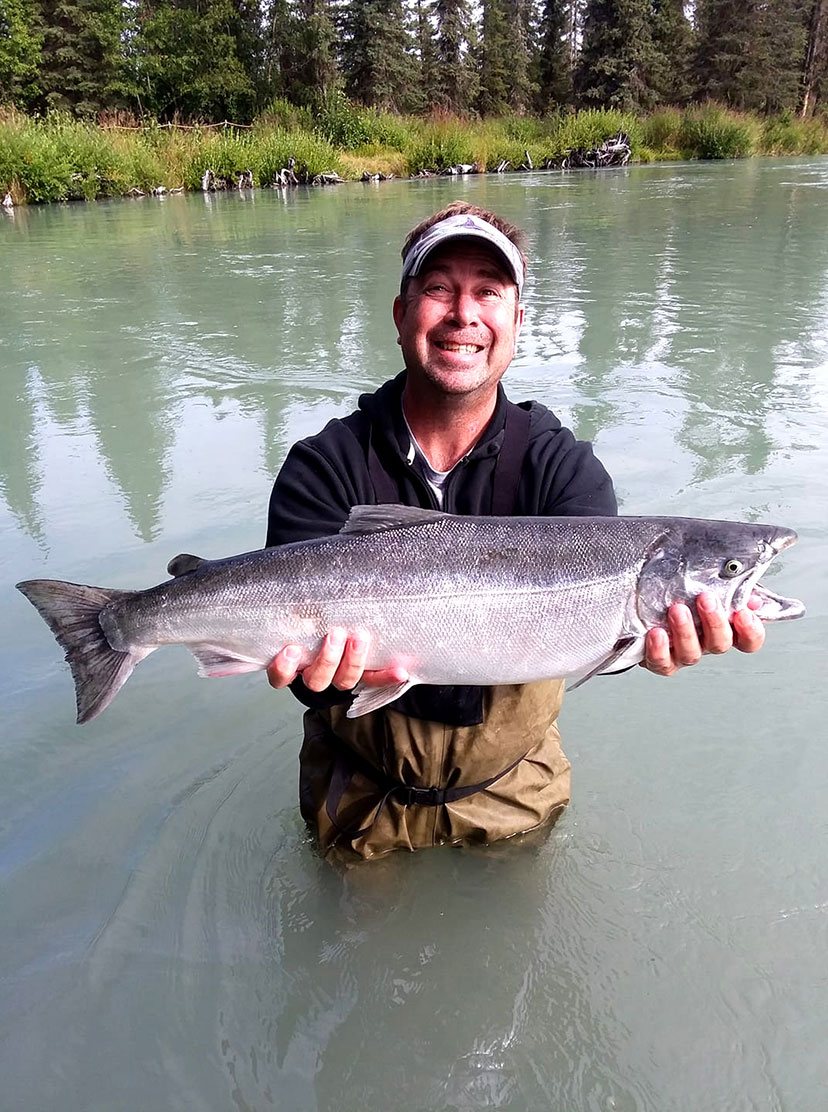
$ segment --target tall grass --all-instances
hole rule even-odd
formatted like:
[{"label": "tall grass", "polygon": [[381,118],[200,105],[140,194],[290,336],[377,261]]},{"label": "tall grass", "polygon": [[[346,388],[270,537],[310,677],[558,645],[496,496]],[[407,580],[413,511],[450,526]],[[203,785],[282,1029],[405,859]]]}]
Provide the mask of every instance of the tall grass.
[{"label": "tall grass", "polygon": [[297,107],[281,99],[271,103],[251,128],[171,128],[152,123],[130,129],[95,125],[57,113],[36,120],[10,109],[0,109],[0,195],[9,189],[16,203],[58,201],[123,195],[135,189],[148,192],[156,187],[198,189],[205,169],[232,184],[241,172],[251,170],[256,186],[270,185],[291,156],[310,177],[329,170],[354,180],[365,171],[412,175],[424,170],[437,172],[464,162],[491,171],[505,161],[516,169],[526,162],[526,151],[534,166],[558,165],[569,149],[595,147],[621,129],[629,135],[634,160],[681,158],[733,158],[756,154],[828,154],[828,123],[823,119],[798,120],[786,115],[768,119],[733,112],[713,103],[685,110],[665,109],[643,118],[616,111],[592,110],[538,118],[468,119],[439,113],[427,118],[400,117],[354,105],[339,93],[308,107]]}]

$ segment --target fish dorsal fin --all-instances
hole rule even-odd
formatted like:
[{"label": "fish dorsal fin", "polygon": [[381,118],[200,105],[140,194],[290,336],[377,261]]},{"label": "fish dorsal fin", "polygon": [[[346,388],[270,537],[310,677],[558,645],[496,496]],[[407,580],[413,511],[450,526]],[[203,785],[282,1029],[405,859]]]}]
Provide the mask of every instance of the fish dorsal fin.
[{"label": "fish dorsal fin", "polygon": [[341,530],[341,534],[364,534],[428,523],[450,516],[434,510],[393,504],[382,504],[380,505],[359,505],[352,508],[347,521]]},{"label": "fish dorsal fin", "polygon": [[191,573],[208,561],[206,559],[187,553],[181,553],[172,558],[167,566],[167,573],[176,578]]}]

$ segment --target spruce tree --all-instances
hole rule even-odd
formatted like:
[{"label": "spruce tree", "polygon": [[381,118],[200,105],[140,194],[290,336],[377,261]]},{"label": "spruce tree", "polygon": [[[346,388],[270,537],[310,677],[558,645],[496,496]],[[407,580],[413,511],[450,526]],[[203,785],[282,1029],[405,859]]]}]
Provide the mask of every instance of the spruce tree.
[{"label": "spruce tree", "polygon": [[472,19],[469,0],[434,0],[434,10],[437,26],[434,79],[434,102],[455,112],[464,113],[471,107],[475,91],[476,81],[472,70],[470,48],[470,38]]},{"label": "spruce tree", "polygon": [[40,63],[42,37],[33,0],[0,0],[0,103],[15,103],[18,107],[26,109],[37,97],[39,92],[36,82]]},{"label": "spruce tree", "polygon": [[506,39],[505,47],[506,55],[511,61],[508,74],[508,102],[511,110],[520,114],[526,113],[531,104],[535,90],[530,73],[534,47],[535,32],[533,3],[529,0],[503,0],[505,17]]},{"label": "spruce tree", "polygon": [[436,93],[437,79],[436,75],[437,61],[435,34],[431,16],[432,0],[416,0],[416,29],[419,81],[422,92],[422,104],[424,109],[431,107],[437,100]]},{"label": "spruce tree", "polygon": [[697,10],[698,39],[696,57],[697,88],[701,95],[724,102],[737,108],[770,112],[796,108],[805,60],[807,32],[807,17],[802,0],[699,0]]},{"label": "spruce tree", "polygon": [[482,9],[481,42],[479,50],[480,66],[480,91],[478,100],[480,111],[486,115],[503,115],[511,112],[524,113],[530,105],[534,90],[530,74],[532,44],[534,35],[533,6],[530,0],[483,0]]},{"label": "spruce tree", "polygon": [[693,29],[685,14],[683,0],[654,0],[652,27],[653,50],[650,82],[658,102],[662,104],[681,105],[690,100],[693,94],[692,67],[693,63]]},{"label": "spruce tree", "polygon": [[572,18],[571,5],[567,0],[543,0],[539,33],[539,43],[534,66],[534,78],[537,89],[535,107],[543,115],[569,104],[572,96],[572,73],[569,36]]},{"label": "spruce tree", "polygon": [[83,116],[93,116],[105,110],[119,107],[124,104],[123,66],[121,43],[124,26],[124,14],[120,0],[40,0],[39,20],[42,28],[42,47],[39,83],[41,91],[37,106],[42,109],[64,109]]},{"label": "spruce tree", "polygon": [[337,86],[339,79],[339,71],[335,52],[337,37],[330,0],[298,0],[296,12],[297,20],[295,35],[298,50],[292,73],[293,83],[291,94],[299,102],[312,100],[319,96],[325,97]]},{"label": "spruce tree", "polygon": [[259,81],[260,99],[264,102],[274,97],[286,96],[291,92],[299,55],[298,30],[297,22],[290,0],[263,0],[262,15],[261,73]]},{"label": "spruce tree", "polygon": [[509,109],[509,84],[511,61],[509,54],[509,32],[503,0],[483,0],[481,34],[479,51],[480,63],[480,76],[479,109],[483,115],[504,115]]},{"label": "spruce tree", "polygon": [[584,15],[583,42],[576,75],[577,92],[583,105],[597,105],[632,110],[651,107],[656,98],[650,84],[653,49],[651,29],[652,0],[588,0]]},{"label": "spruce tree", "polygon": [[410,36],[402,0],[347,0],[342,9],[341,24],[343,32],[342,51],[342,66],[348,95],[359,102],[385,110],[405,110],[415,98],[413,42]]}]

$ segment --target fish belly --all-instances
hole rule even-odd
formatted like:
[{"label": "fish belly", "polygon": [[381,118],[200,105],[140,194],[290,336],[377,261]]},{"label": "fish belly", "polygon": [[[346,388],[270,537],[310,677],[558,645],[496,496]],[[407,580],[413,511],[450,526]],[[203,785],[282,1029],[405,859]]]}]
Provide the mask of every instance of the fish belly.
[{"label": "fish belly", "polygon": [[486,684],[526,682],[546,677],[575,675],[596,667],[625,632],[635,595],[638,567],[630,562],[602,572],[569,558],[554,560],[555,550],[476,543],[476,536],[464,529],[458,533],[418,547],[393,535],[336,538],[229,560],[133,596],[128,602],[110,607],[100,621],[113,648],[127,650],[139,646],[148,650],[166,644],[209,645],[226,649],[264,667],[287,642],[301,645],[309,661],[332,626],[366,631],[371,639],[367,668],[401,664],[420,682]]}]

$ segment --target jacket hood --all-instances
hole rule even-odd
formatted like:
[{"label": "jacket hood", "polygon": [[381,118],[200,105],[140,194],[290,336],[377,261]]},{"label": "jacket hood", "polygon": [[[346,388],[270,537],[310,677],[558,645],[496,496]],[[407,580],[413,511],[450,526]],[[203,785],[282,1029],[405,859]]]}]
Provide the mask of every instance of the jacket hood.
[{"label": "jacket hood", "polygon": [[[375,436],[398,456],[405,458],[409,449],[410,441],[402,410],[402,398],[407,372],[404,370],[374,393],[366,393],[360,396],[358,406],[369,418]],[[498,454],[504,441],[506,413],[508,401],[502,384],[498,384],[495,410],[490,421],[466,458],[479,459]],[[531,408],[533,419],[532,433],[536,432],[535,425],[538,411],[534,403],[528,403]],[[560,428],[560,423],[554,415],[544,410],[552,420],[549,428]]]}]

